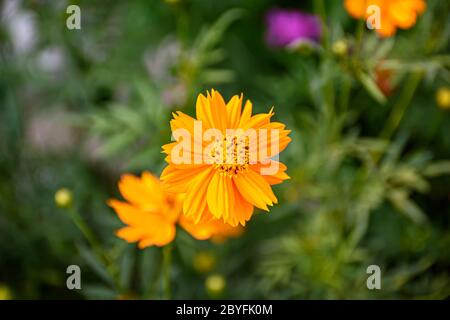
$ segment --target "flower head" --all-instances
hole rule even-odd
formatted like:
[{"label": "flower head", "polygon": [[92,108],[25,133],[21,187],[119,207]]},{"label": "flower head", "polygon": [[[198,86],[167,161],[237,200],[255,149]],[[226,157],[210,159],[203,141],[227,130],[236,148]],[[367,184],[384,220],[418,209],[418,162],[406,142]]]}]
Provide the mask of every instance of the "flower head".
[{"label": "flower head", "polygon": [[315,43],[319,41],[321,36],[321,25],[320,21],[316,16],[296,10],[278,9],[270,9],[266,16],[266,24],[267,28],[266,37],[266,41],[270,46],[277,47],[295,46],[303,42],[310,43]]},{"label": "flower head", "polygon": [[161,179],[166,189],[171,192],[186,194],[183,205],[183,213],[196,223],[213,219],[221,219],[232,226],[243,225],[251,218],[254,206],[269,212],[268,206],[272,206],[277,200],[272,190],[271,185],[280,183],[289,177],[285,172],[287,167],[274,159],[292,141],[288,136],[291,130],[285,130],[285,125],[279,122],[270,122],[274,112],[252,115],[252,103],[247,100],[242,110],[243,96],[234,95],[227,104],[218,91],[213,90],[205,96],[201,93],[197,98],[195,119],[181,112],[175,113],[171,125],[172,133],[176,141],[163,147],[168,165],[162,172]]},{"label": "flower head", "polygon": [[71,206],[73,201],[73,195],[71,191],[69,189],[65,188],[58,189],[54,196],[55,202],[58,207],[63,208],[67,208]]},{"label": "flower head", "polygon": [[439,107],[445,110],[446,109],[450,109],[450,88],[448,87],[440,87],[436,93],[436,101]]},{"label": "flower head", "polygon": [[187,217],[181,216],[183,195],[178,195],[166,192],[158,178],[147,172],[143,172],[140,178],[129,174],[123,175],[119,183],[119,188],[120,192],[127,202],[111,199],[108,201],[108,205],[112,207],[118,215],[121,221],[127,225],[117,231],[117,236],[129,242],[137,242],[140,249],[150,246],[163,246],[173,241],[176,233],[176,226],[177,222],[196,239],[201,240],[205,240],[216,235],[227,236],[235,236],[238,230],[215,219],[205,220],[195,224]]},{"label": "flower head", "polygon": [[395,33],[397,28],[408,29],[415,25],[417,17],[425,11],[426,5],[425,0],[345,0],[344,4],[347,11],[352,17],[359,19],[365,19],[371,16],[374,13],[370,10],[370,6],[375,6],[379,8],[380,28],[376,30],[380,36],[386,37],[391,36]]}]

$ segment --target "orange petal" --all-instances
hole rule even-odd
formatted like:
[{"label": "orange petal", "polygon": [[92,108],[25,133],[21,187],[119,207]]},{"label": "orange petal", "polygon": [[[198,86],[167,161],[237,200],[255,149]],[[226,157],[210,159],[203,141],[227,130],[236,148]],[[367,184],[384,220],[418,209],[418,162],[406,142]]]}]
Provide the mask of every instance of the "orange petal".
[{"label": "orange petal", "polygon": [[203,122],[203,128],[216,128],[223,131],[226,129],[227,113],[225,103],[221,95],[216,91],[212,89],[212,96],[208,93],[207,97],[201,94],[197,97],[196,111],[197,119]]},{"label": "orange petal", "polygon": [[241,115],[242,103],[243,95],[242,97],[242,93],[240,97],[236,95],[231,98],[231,99],[226,106],[227,112],[227,128],[238,128]]},{"label": "orange petal", "polygon": [[244,125],[250,120],[252,113],[252,104],[250,100],[247,100],[245,104],[244,109],[241,116],[239,123],[239,128],[243,128]]},{"label": "orange petal", "polygon": [[[191,236],[198,240],[205,240],[215,236],[226,237],[235,237],[241,234],[243,230],[241,227],[233,227],[227,224],[220,220],[214,218],[203,221],[196,223],[190,218],[184,215],[180,217],[179,223],[181,227],[187,231]],[[211,214],[205,211],[205,215],[209,215]]]},{"label": "orange petal", "polygon": [[233,211],[235,210],[234,201],[234,185],[231,178],[225,174],[217,172],[215,172],[209,184],[207,194],[207,201],[208,207],[211,213],[216,219],[223,218],[225,222],[231,217],[233,216]]},{"label": "orange petal", "polygon": [[345,0],[344,5],[347,11],[352,17],[357,18],[362,18],[366,16],[366,1],[362,0]]},{"label": "orange petal", "polygon": [[133,175],[129,174],[123,174],[118,184],[120,192],[124,198],[133,204],[144,210],[152,211],[156,210],[160,207],[162,196],[161,198],[162,190],[160,184],[158,181],[149,185],[145,183],[139,178]]},{"label": "orange petal", "polygon": [[406,29],[411,27],[415,24],[416,20],[416,13],[414,7],[408,6],[407,1],[404,3],[399,3],[395,5],[391,5],[388,12],[390,20],[396,25],[401,28]]},{"label": "orange petal", "polygon": [[142,211],[141,209],[136,208],[136,207],[125,202],[119,201],[114,199],[110,199],[107,203],[109,206],[113,208],[122,222],[129,225],[138,225],[146,222],[146,215],[150,215],[150,213]]},{"label": "orange petal", "polygon": [[[285,172],[288,168],[282,163],[271,159],[271,163],[265,164],[259,163],[251,166],[251,169],[257,173],[261,174],[266,181],[271,185],[280,184],[283,180],[290,179],[290,178]],[[262,168],[271,166],[275,165],[279,168],[278,169],[276,173],[271,175],[266,175],[260,173]]]},{"label": "orange petal", "polygon": [[240,224],[245,227],[246,222],[250,219],[253,213],[254,208],[252,204],[246,201],[241,195],[237,189],[235,189],[235,196],[234,194],[235,202],[235,206],[234,213],[233,217],[229,217],[231,218],[225,221],[233,227],[235,227],[239,224]]},{"label": "orange petal", "polygon": [[185,193],[194,178],[205,169],[205,166],[198,166],[191,169],[179,169],[170,163],[163,171],[161,175],[161,179],[163,182],[163,186],[166,191],[176,193]]},{"label": "orange petal", "polygon": [[180,226],[185,230],[193,237],[198,240],[205,240],[210,238],[213,234],[213,230],[208,222],[200,221],[198,223],[194,223],[194,221],[192,218],[185,215],[181,215],[179,221]]},{"label": "orange petal", "polygon": [[130,227],[123,227],[116,232],[116,235],[120,238],[130,243],[135,242],[136,242],[144,236],[144,232],[143,231],[136,228]]},{"label": "orange petal", "polygon": [[213,89],[212,88],[211,103],[211,112],[214,118],[214,121],[215,127],[223,132],[227,129],[227,118],[228,116],[225,102],[223,98],[219,92]]},{"label": "orange petal", "polygon": [[160,247],[168,244],[174,240],[176,233],[176,229],[174,224],[163,224],[165,225],[161,225],[157,232],[150,234],[146,237],[145,237],[139,242],[138,246],[141,250],[142,249],[146,247],[155,245]]},{"label": "orange petal", "polygon": [[237,188],[244,199],[257,207],[262,209],[268,211],[267,205],[273,205],[273,203],[277,203],[277,200],[271,189],[270,185],[265,181],[263,177],[252,170],[247,170],[249,171],[236,175],[233,179]]},{"label": "orange petal", "polygon": [[394,35],[396,31],[396,27],[394,23],[389,19],[382,14],[381,17],[381,27],[380,29],[376,29],[376,32],[382,37],[390,37]]},{"label": "orange petal", "polygon": [[240,124],[240,128],[244,129],[245,130],[251,128],[257,129],[264,125],[268,124],[270,122],[270,118],[274,115],[270,112],[268,113],[257,114],[253,116],[245,122]]},{"label": "orange petal", "polygon": [[207,205],[207,193],[208,187],[213,175],[213,170],[211,167],[207,167],[204,171],[198,174],[193,180],[186,193],[183,205],[183,210],[184,214],[193,218],[195,223],[199,221]]}]

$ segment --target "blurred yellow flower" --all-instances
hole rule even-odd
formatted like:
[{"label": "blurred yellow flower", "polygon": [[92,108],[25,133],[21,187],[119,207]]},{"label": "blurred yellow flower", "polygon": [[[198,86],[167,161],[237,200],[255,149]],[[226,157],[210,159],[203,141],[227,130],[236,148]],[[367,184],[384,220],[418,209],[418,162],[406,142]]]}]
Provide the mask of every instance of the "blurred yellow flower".
[{"label": "blurred yellow flower", "polygon": [[[285,149],[291,140],[288,136],[291,130],[285,130],[285,125],[279,122],[270,122],[274,112],[252,115],[252,103],[247,100],[242,111],[243,96],[234,95],[227,104],[219,92],[213,90],[205,97],[202,93],[198,96],[196,104],[196,119],[181,112],[176,113],[170,123],[175,142],[164,145],[163,152],[167,154],[166,160],[169,165],[162,171],[161,180],[169,192],[186,193],[183,209],[184,214],[197,222],[212,217],[220,219],[232,226],[245,225],[252,215],[254,206],[269,211],[268,206],[272,206],[277,200],[270,185],[277,184],[290,177],[285,173],[287,167],[283,164],[272,159]],[[179,161],[180,147],[186,146],[187,150],[183,149],[183,161]],[[248,131],[258,137],[258,142],[247,135]],[[264,140],[258,134],[263,132],[267,135]]]},{"label": "blurred yellow flower", "polygon": [[149,246],[163,246],[173,241],[176,233],[176,223],[178,222],[189,233],[195,238],[199,240],[206,240],[217,234],[224,236],[235,236],[237,231],[233,228],[216,219],[212,219],[201,221],[196,224],[190,219],[181,214],[183,195],[175,194],[166,192],[158,178],[147,172],[143,172],[140,178],[130,174],[123,175],[118,185],[121,194],[129,202],[124,202],[113,199],[108,200],[108,205],[114,209],[122,222],[128,225],[117,231],[117,236],[129,242],[138,242],[138,247],[142,249]]},{"label": "blurred yellow flower", "polygon": [[216,259],[215,255],[209,252],[205,251],[201,251],[194,255],[193,262],[193,266],[196,271],[200,273],[207,273],[214,269],[216,265]]},{"label": "blurred yellow flower", "polygon": [[0,300],[10,300],[12,299],[12,295],[11,292],[7,286],[0,284]]},{"label": "blurred yellow flower", "polygon": [[72,193],[69,189],[65,188],[60,188],[62,189],[57,190],[54,197],[56,205],[59,207],[64,208],[70,207],[71,206],[73,201],[73,197]]},{"label": "blurred yellow flower", "polygon": [[207,291],[210,295],[215,296],[220,295],[224,290],[226,286],[226,281],[224,277],[222,275],[218,274],[214,274],[207,277],[205,281],[205,286],[207,290]]},{"label": "blurred yellow flower", "polygon": [[369,6],[377,6],[380,10],[380,28],[376,30],[381,37],[388,37],[394,35],[397,28],[406,29],[410,28],[415,25],[417,16],[423,13],[426,8],[426,4],[424,0],[345,0],[344,4],[347,11],[352,17],[359,19],[367,19],[372,13],[368,10]]},{"label": "blurred yellow flower", "polygon": [[448,87],[440,87],[436,93],[436,101],[438,106],[443,109],[450,109],[450,88]]},{"label": "blurred yellow flower", "polygon": [[339,40],[335,42],[334,42],[332,46],[332,51],[335,55],[339,56],[343,56],[347,54],[348,50],[348,45],[346,40]]}]

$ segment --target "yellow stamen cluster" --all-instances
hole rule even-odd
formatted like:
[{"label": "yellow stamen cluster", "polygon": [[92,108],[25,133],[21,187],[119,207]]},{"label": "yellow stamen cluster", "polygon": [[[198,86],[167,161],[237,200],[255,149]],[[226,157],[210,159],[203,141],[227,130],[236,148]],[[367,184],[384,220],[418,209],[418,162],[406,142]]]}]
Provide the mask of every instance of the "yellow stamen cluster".
[{"label": "yellow stamen cluster", "polygon": [[247,170],[250,162],[249,149],[249,140],[248,136],[233,136],[227,135],[221,139],[216,139],[210,153],[211,158],[215,168],[221,172],[231,177],[236,175],[240,172]]}]

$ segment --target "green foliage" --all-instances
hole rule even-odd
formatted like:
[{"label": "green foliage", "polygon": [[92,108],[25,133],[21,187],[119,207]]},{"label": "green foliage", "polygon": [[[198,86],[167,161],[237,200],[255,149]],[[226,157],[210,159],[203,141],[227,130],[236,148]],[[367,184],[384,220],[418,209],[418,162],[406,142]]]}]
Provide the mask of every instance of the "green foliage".
[{"label": "green foliage", "polygon": [[[165,163],[160,147],[170,141],[170,113],[180,110],[193,116],[196,94],[215,87],[228,98],[237,92],[252,100],[256,113],[275,106],[275,118],[291,129],[292,142],[281,155],[291,179],[273,188],[279,200],[268,215],[257,211],[241,237],[220,244],[195,240],[180,229],[173,245],[172,268],[166,276],[171,280],[172,298],[213,298],[204,286],[207,275],[196,271],[193,261],[199,253],[210,252],[218,262],[210,273],[224,274],[227,284],[223,298],[332,299],[444,299],[450,296],[449,252],[450,114],[435,105],[435,92],[440,86],[450,87],[449,4],[444,1],[427,0],[427,10],[411,30],[399,30],[395,38],[381,39],[348,16],[341,1],[325,1],[324,11],[312,0],[295,5],[305,11],[317,10],[326,20],[326,32],[315,50],[308,52],[268,48],[264,41],[264,16],[269,8],[280,5],[275,1],[194,1],[138,1],[78,1],[82,14],[82,30],[67,31],[63,6],[26,0],[19,9],[30,14],[38,36],[30,49],[19,53],[13,45],[17,42],[6,21],[0,23],[0,214],[0,286],[5,284],[16,298],[37,298],[162,299],[166,294],[162,248],[137,249],[114,236],[121,223],[105,201],[118,196],[117,181],[123,172],[139,173],[145,169],[159,175]],[[78,264],[83,269],[82,291],[68,291],[65,285],[67,265]],[[74,193],[73,211],[57,208],[53,201],[54,192],[64,186]],[[366,268],[373,263],[382,269],[382,290],[368,290]],[[378,78],[380,71],[388,71],[389,92],[384,92]],[[332,50],[336,41],[343,41],[349,49],[343,54]],[[75,213],[85,226],[76,228],[71,218]]]}]

